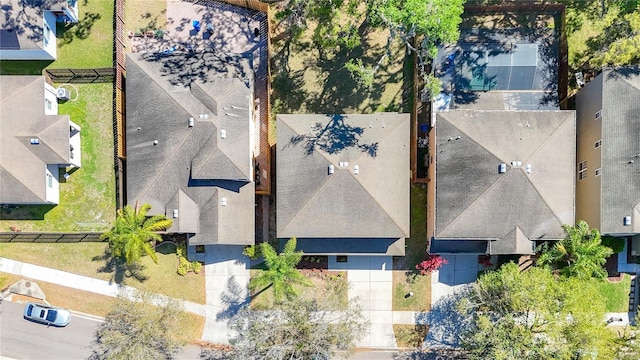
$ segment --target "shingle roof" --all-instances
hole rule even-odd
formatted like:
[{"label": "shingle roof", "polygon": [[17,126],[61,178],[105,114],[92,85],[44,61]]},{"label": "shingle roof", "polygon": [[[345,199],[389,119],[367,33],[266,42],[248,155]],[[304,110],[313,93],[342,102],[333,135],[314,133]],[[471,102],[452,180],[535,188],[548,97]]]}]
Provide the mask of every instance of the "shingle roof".
[{"label": "shingle roof", "polygon": [[[171,231],[196,234],[190,240],[190,244],[250,244],[254,242],[254,183],[252,178],[251,101],[250,89],[245,82],[235,78],[216,77],[217,72],[199,68],[191,68],[204,76],[190,76],[186,73],[179,78],[169,78],[164,71],[168,62],[175,63],[189,55],[178,54],[151,59],[143,55],[133,54],[127,57],[127,195],[129,204],[137,200],[152,204],[151,214],[165,214],[172,219],[175,208],[179,211]],[[194,127],[188,127],[189,118],[194,118]],[[220,136],[225,129],[225,137]]]},{"label": "shingle roof", "polygon": [[45,10],[61,10],[67,7],[67,0],[46,0],[32,1],[10,0],[0,0],[0,49],[5,50],[20,50],[39,49],[43,47],[43,19]]},{"label": "shingle roof", "polygon": [[[628,68],[619,70],[608,69],[602,74],[603,78],[602,133],[602,168],[601,179],[602,189],[600,230],[605,233],[640,233],[640,68]],[[625,216],[632,216],[632,226],[624,226],[623,220]]]},{"label": "shingle roof", "polygon": [[[409,143],[410,123],[408,114],[383,113],[366,115],[277,115],[278,137],[277,158],[277,237],[282,238],[292,237],[311,238],[401,238],[409,236]],[[329,174],[329,165],[333,165],[333,174]],[[357,166],[357,175],[353,170]]]},{"label": "shingle roof", "polygon": [[[483,111],[456,110],[437,113],[436,128],[436,214],[435,239],[482,239],[495,240],[491,245],[491,253],[531,253],[531,239],[559,239],[563,237],[562,224],[574,222],[575,126],[575,113],[571,111]],[[501,174],[498,169],[501,163],[506,164],[506,172]],[[531,173],[526,172],[527,165],[531,165]]]},{"label": "shingle roof", "polygon": [[[46,164],[69,164],[69,115],[45,115],[44,90],[44,78],[40,76],[1,76],[0,81],[0,140],[0,203],[46,203]],[[39,145],[33,145],[29,142],[33,138],[39,138]]]}]

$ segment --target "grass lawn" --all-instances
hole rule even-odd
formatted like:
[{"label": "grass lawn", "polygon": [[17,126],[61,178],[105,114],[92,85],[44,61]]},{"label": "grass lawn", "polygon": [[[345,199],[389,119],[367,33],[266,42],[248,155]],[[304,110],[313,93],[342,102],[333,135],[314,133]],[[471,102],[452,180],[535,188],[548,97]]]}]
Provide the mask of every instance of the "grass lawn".
[{"label": "grass lawn", "polygon": [[400,348],[415,348],[421,346],[428,332],[428,325],[419,325],[397,324],[393,324],[394,333],[396,338],[397,346]]},{"label": "grass lawn", "polygon": [[125,3],[125,30],[128,34],[129,31],[135,32],[137,30],[147,31],[148,30],[163,29],[167,22],[167,0],[127,0]]},{"label": "grass lawn", "polygon": [[[298,288],[300,297],[304,299],[314,299],[320,301],[325,298],[327,291],[331,290],[335,290],[340,297],[337,310],[346,308],[348,304],[348,282],[346,272],[334,271],[323,271],[322,273],[314,272],[304,272],[305,276],[311,281],[312,286],[308,287],[300,286]],[[265,309],[269,309],[273,307],[273,291],[271,287],[267,287],[264,291],[258,290],[251,295],[251,308],[258,310]],[[252,277],[256,276],[262,270],[253,268],[250,272]]]},{"label": "grass lawn", "polygon": [[[121,278],[118,272],[102,270],[105,266],[105,261],[91,260],[104,254],[106,243],[59,243],[55,244],[43,243],[0,243],[0,253],[4,257],[33,264],[39,265],[108,281]],[[206,304],[205,287],[205,278],[203,273],[181,276],[176,273],[176,264],[175,245],[168,243],[158,247],[158,262],[157,266],[149,257],[143,257],[141,262],[144,268],[141,273],[148,278],[142,282],[132,277],[126,277],[121,281],[116,282],[126,284],[147,292],[164,294],[173,297],[202,304]]]},{"label": "grass lawn", "polygon": [[47,205],[0,208],[0,231],[9,231],[12,226],[24,231],[59,232],[102,231],[108,228],[115,218],[116,211],[113,130],[112,121],[112,84],[75,84],[79,94],[77,101],[69,101],[59,106],[59,114],[69,114],[72,121],[81,126],[82,154],[82,167],[72,172],[66,181],[60,175],[60,203],[56,206]]},{"label": "grass lawn", "polygon": [[[422,275],[411,276],[407,282],[406,270],[393,270],[393,297],[392,310],[397,311],[429,311],[431,304],[431,275],[422,276]],[[413,296],[405,297],[411,292],[413,292]]]},{"label": "grass lawn", "polygon": [[427,242],[426,235],[427,201],[427,195],[426,191],[421,184],[415,184],[411,186],[411,212],[410,237],[405,240],[406,249],[405,258],[408,269],[412,269],[425,258]]},{"label": "grass lawn", "polygon": [[606,307],[606,312],[628,312],[629,302],[629,295],[631,280],[631,276],[628,274],[624,274],[623,280],[617,283],[612,283],[606,280],[593,279],[592,281],[596,281],[598,283],[599,291],[605,299]]},{"label": "grass lawn", "polygon": [[[4,281],[0,286],[2,288],[7,287],[22,279],[29,280],[36,283],[41,288],[45,295],[46,301],[51,304],[84,313],[105,317],[115,302],[115,298],[53,284],[26,278],[11,274],[1,273],[0,274]],[[204,328],[205,318],[191,313],[185,313],[185,320],[180,322],[180,329],[177,331],[185,341],[198,341],[201,337]]]},{"label": "grass lawn", "polygon": [[[409,101],[406,94],[412,80],[412,68],[405,66],[405,45],[394,41],[390,47],[390,56],[381,61],[380,66],[375,74],[374,85],[369,89],[360,87],[352,78],[344,65],[351,59],[361,59],[364,65],[374,67],[385,53],[388,36],[388,31],[369,27],[362,18],[356,20],[361,24],[362,44],[351,50],[343,49],[338,51],[330,50],[321,55],[313,43],[312,36],[316,25],[311,21],[308,28],[299,39],[291,40],[283,26],[279,27],[274,22],[272,37],[273,50],[272,55],[272,114],[283,113],[370,113],[386,111],[396,112],[409,110]],[[275,139],[275,114],[271,119],[270,136]]]},{"label": "grass lawn", "polygon": [[79,14],[79,22],[66,30],[60,23],[57,30],[57,59],[48,67],[53,68],[97,68],[113,66],[113,25],[114,1],[100,0],[89,0],[80,2],[78,6]]}]

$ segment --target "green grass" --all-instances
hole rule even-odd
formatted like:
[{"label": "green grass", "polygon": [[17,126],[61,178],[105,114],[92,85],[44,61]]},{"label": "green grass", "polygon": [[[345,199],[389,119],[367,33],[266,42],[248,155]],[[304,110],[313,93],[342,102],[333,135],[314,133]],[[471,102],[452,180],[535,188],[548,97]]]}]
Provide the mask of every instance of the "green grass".
[{"label": "green grass", "polygon": [[426,233],[426,226],[427,210],[426,206],[427,198],[426,190],[419,183],[411,186],[411,220],[410,238],[405,239],[406,251],[406,255],[405,256],[408,269],[415,269],[415,266],[423,260],[426,255],[426,248],[427,244]]},{"label": "green grass", "polygon": [[[91,259],[102,256],[106,247],[106,243],[59,243],[55,244],[45,243],[0,243],[0,253],[3,257],[38,265],[57,269],[77,274],[108,281],[118,277],[115,272],[105,272],[100,270],[106,265],[104,261]],[[157,266],[149,257],[143,257],[141,261],[143,267],[142,274],[148,278],[142,282],[132,277],[126,277],[121,281],[115,281],[152,293],[157,293],[202,304],[206,303],[205,286],[205,279],[203,273],[181,276],[176,273],[177,265],[175,250],[175,245],[169,243],[158,246],[158,262]]]},{"label": "green grass", "polygon": [[167,21],[167,0],[127,0],[125,3],[125,29],[127,33],[130,31],[134,32],[137,30],[148,31],[146,30],[164,29]]},{"label": "green grass", "polygon": [[366,66],[375,67],[386,51],[385,47],[388,37],[388,31],[372,28],[364,24],[362,44],[351,50],[328,51],[322,57],[311,40],[315,24],[311,24],[301,37],[290,42],[285,33],[278,33],[284,29],[274,29],[272,63],[273,113],[369,113],[385,111],[397,112],[403,110],[407,101],[403,96],[405,81],[412,82],[411,76],[407,76],[404,66],[405,56],[405,45],[396,40],[390,48],[391,55],[382,61],[376,73],[373,86],[369,89],[359,87],[345,68],[345,64],[351,59],[361,59]]},{"label": "green grass", "polygon": [[[431,304],[431,275],[416,275],[407,277],[406,271],[396,269],[393,273],[393,298],[392,309],[395,311],[429,311]],[[413,292],[413,296],[405,297],[411,292]]]},{"label": "green grass", "polygon": [[59,205],[53,207],[49,205],[37,206],[22,206],[18,208],[0,209],[0,231],[9,231],[12,226],[24,231],[61,232],[98,231],[107,229],[115,218],[116,205],[115,188],[114,153],[112,115],[112,84],[85,84],[75,86],[79,91],[78,101],[69,101],[59,106],[59,114],[69,114],[72,121],[81,126],[82,156],[82,167],[73,172],[66,181],[61,177]]},{"label": "green grass", "polygon": [[[310,287],[300,286],[296,286],[299,292],[299,296],[304,299],[322,301],[328,291],[335,291],[339,298],[338,305],[338,310],[346,308],[348,303],[348,280],[345,272],[331,271],[324,271],[321,273],[313,272],[304,272],[305,276],[311,281],[312,285]],[[251,308],[260,310],[273,308],[274,304],[273,291],[271,287],[258,290],[251,294]],[[255,276],[262,270],[258,269],[250,269],[251,278]]]},{"label": "green grass", "polygon": [[113,66],[113,27],[114,1],[104,0],[90,0],[86,1],[79,1],[78,7],[79,13],[79,23],[65,30],[63,26],[58,26],[57,43],[57,59],[48,67],[53,68],[97,68]]},{"label": "green grass", "polygon": [[624,274],[624,277],[622,281],[614,283],[604,280],[593,279],[592,281],[596,281],[598,283],[599,291],[605,299],[606,309],[607,312],[628,312],[631,277],[629,274]]}]

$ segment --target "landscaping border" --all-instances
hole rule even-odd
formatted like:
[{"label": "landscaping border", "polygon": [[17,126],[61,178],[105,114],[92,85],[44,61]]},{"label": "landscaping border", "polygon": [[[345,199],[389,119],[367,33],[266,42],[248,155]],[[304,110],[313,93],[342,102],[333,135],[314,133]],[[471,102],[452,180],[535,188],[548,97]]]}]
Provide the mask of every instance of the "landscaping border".
[{"label": "landscaping border", "polygon": [[101,232],[68,233],[51,233],[29,232],[21,232],[4,232],[0,233],[0,242],[4,243],[13,242],[28,242],[51,243],[62,242],[66,243],[73,242],[103,242],[100,238]]}]

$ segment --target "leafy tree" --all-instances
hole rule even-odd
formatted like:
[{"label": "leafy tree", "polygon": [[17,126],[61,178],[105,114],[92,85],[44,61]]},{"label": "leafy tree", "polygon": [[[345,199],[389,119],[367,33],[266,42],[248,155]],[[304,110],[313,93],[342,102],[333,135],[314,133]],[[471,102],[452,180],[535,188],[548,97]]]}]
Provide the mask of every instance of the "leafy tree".
[{"label": "leafy tree", "polygon": [[118,210],[115,222],[112,228],[99,237],[103,240],[108,240],[110,249],[113,256],[126,259],[127,264],[131,264],[138,261],[144,254],[149,255],[157,264],[157,257],[151,242],[159,242],[163,240],[157,231],[163,231],[171,227],[172,220],[163,215],[147,216],[147,212],[151,209],[151,205],[145,203],[139,208],[137,202],[135,209],[128,205],[122,209]]},{"label": "leafy tree", "polygon": [[416,265],[416,269],[419,271],[421,275],[427,275],[434,271],[440,269],[443,265],[448,264],[448,261],[444,258],[438,255],[428,255],[427,259]]},{"label": "leafy tree", "polygon": [[295,250],[297,242],[295,238],[291,238],[285,245],[282,253],[278,254],[274,248],[268,243],[262,243],[260,247],[264,258],[267,269],[259,273],[249,281],[249,289],[254,290],[270,286],[273,288],[274,299],[276,303],[280,302],[285,298],[290,300],[298,296],[297,285],[309,286],[310,282],[303,274],[296,269],[296,265],[302,260],[303,252]]},{"label": "leafy tree", "polygon": [[337,357],[337,351],[348,352],[353,349],[355,341],[363,336],[368,325],[362,314],[362,311],[357,299],[344,302],[341,291],[328,287],[314,290],[323,293],[322,299],[301,298],[294,301],[279,303],[272,311],[257,311],[244,306],[230,321],[229,326],[235,332],[235,336],[229,341],[233,348],[227,356],[231,359],[247,360],[262,359],[333,359]]},{"label": "leafy tree", "polygon": [[602,236],[601,239],[602,240],[602,244],[612,249],[613,253],[619,253],[623,251],[624,249],[625,244],[625,240],[624,238],[609,236]]},{"label": "leafy tree", "polygon": [[566,276],[574,276],[582,278],[596,277],[603,278],[607,276],[607,272],[603,267],[607,258],[613,254],[613,251],[608,247],[602,244],[600,234],[597,229],[589,229],[587,222],[581,221],[575,226],[562,225],[566,235],[564,239],[554,244],[551,248],[544,246],[539,249],[543,252],[537,262],[539,265],[549,265],[560,270],[560,273]]},{"label": "leafy tree", "polygon": [[120,296],[106,317],[104,322],[98,327],[92,347],[92,353],[89,359],[93,360],[130,359],[135,360],[158,359],[173,359],[183,344],[178,334],[175,330],[178,323],[184,320],[184,313],[174,301],[170,301],[154,306],[158,302],[148,294],[138,293],[128,297]]},{"label": "leafy tree", "polygon": [[616,348],[613,334],[605,326],[605,309],[604,300],[597,290],[595,282],[579,278],[557,279],[548,268],[533,268],[521,273],[515,263],[509,263],[499,270],[486,273],[474,284],[470,295],[459,302],[459,311],[471,319],[470,326],[464,331],[462,345],[472,359],[577,359],[586,358],[609,359],[613,357]]}]

